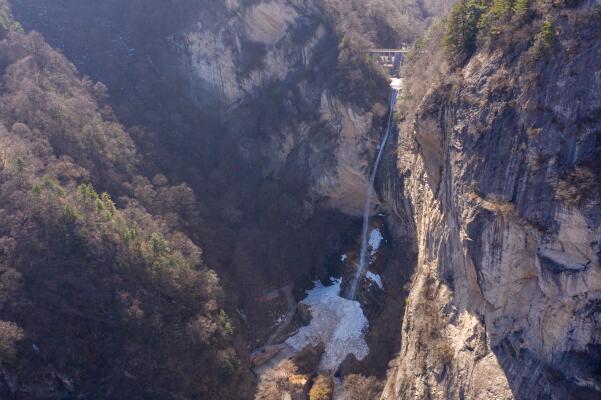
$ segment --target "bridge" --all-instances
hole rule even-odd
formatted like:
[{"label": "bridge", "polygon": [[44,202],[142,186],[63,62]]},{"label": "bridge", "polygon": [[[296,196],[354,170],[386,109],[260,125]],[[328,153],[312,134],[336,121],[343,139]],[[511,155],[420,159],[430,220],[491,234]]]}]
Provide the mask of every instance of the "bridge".
[{"label": "bridge", "polygon": [[380,54],[393,55],[399,53],[408,53],[409,51],[407,48],[397,49],[373,48],[375,49],[368,49],[368,53],[373,54]]},{"label": "bridge", "polygon": [[392,78],[398,78],[400,67],[404,60],[405,55],[409,50],[405,48],[398,49],[382,48],[374,48],[366,50],[371,59],[377,63],[385,68],[389,68]]}]

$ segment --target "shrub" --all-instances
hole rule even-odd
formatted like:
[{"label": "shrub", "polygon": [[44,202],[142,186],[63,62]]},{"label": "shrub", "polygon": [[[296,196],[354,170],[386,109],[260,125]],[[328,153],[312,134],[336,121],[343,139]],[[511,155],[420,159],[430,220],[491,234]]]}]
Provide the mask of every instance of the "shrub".
[{"label": "shrub", "polygon": [[0,321],[0,362],[7,362],[9,363],[14,361],[16,356],[16,344],[24,338],[24,332],[18,325],[12,322],[4,321]]},{"label": "shrub", "polygon": [[529,8],[529,0],[516,0],[513,6],[513,10],[515,14],[520,15],[525,15]]},{"label": "shrub", "polygon": [[[13,295],[20,289],[22,282],[22,276],[19,272],[14,269],[10,268],[0,268],[0,307],[2,307],[11,300]],[[3,250],[0,242],[0,261],[3,257]]]},{"label": "shrub", "polygon": [[332,400],[334,385],[332,379],[329,375],[324,374],[320,374],[316,379],[309,393],[310,400]]},{"label": "shrub", "polygon": [[338,59],[338,66],[336,76],[336,81],[337,85],[335,89],[338,94],[343,94],[348,97],[353,101],[364,105],[371,104],[385,86],[388,78],[381,68],[374,63],[368,56],[366,50],[370,45],[365,39],[357,35],[347,34],[340,40]]},{"label": "shrub", "polygon": [[201,314],[194,319],[189,322],[187,326],[187,332],[194,343],[204,345],[208,344],[210,340],[217,331],[218,327],[217,323],[211,319],[206,317]]},{"label": "shrub", "polygon": [[23,30],[20,24],[13,19],[12,13],[6,1],[7,0],[0,0],[0,38],[2,38],[6,35],[8,31],[21,31]]},{"label": "shrub", "polygon": [[543,58],[548,54],[555,42],[556,29],[553,20],[548,17],[542,24],[540,29],[536,36],[533,47],[529,51],[531,57],[533,61],[537,61]]},{"label": "shrub", "polygon": [[237,371],[240,366],[240,362],[237,358],[235,350],[230,348],[231,349],[222,350],[218,352],[217,357],[218,364],[220,371],[224,376],[229,377],[233,375]]},{"label": "shrub", "polygon": [[375,400],[380,398],[380,395],[383,389],[383,383],[374,377],[367,377],[357,374],[352,374],[345,377],[343,386],[344,392],[344,400]]},{"label": "shrub", "polygon": [[577,166],[562,177],[557,184],[556,193],[559,198],[571,205],[576,205],[583,201],[591,199],[596,199],[601,193],[601,182],[598,165],[596,169],[594,165],[588,165],[587,164]]},{"label": "shrub", "polygon": [[293,361],[298,368],[300,373],[310,374],[317,370],[322,356],[325,350],[325,346],[321,343],[317,346],[307,346],[300,351],[293,359]]},{"label": "shrub", "polygon": [[232,335],[234,332],[231,322],[228,316],[222,308],[219,313],[219,321],[222,328],[226,335]]},{"label": "shrub", "polygon": [[512,9],[512,0],[493,0],[487,11],[483,13],[478,22],[478,30],[490,36],[500,35],[509,25],[509,19]]},{"label": "shrub", "polygon": [[491,9],[492,14],[496,17],[499,18],[506,16],[512,8],[512,5],[510,0],[493,0],[493,3]]},{"label": "shrub", "polygon": [[550,19],[546,19],[543,23],[540,31],[538,35],[538,39],[543,42],[547,47],[553,45],[555,38],[555,29],[554,22]]},{"label": "shrub", "polygon": [[287,394],[297,391],[297,388],[290,382],[290,378],[297,374],[297,369],[293,362],[289,360],[281,362],[274,368],[268,370],[263,373],[256,392],[255,400],[265,400],[282,399]]},{"label": "shrub", "polygon": [[448,365],[452,362],[455,353],[453,347],[449,343],[445,342],[440,342],[436,347],[435,353],[439,362],[444,365]]}]

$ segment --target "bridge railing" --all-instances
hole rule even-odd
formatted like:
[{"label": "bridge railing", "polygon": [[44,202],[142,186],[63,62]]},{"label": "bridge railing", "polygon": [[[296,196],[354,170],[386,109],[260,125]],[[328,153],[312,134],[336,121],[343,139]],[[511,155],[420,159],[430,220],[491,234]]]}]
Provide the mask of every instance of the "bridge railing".
[{"label": "bridge railing", "polygon": [[376,61],[377,63],[386,68],[390,68],[390,75],[393,77],[398,77],[401,65],[404,59],[406,53],[408,53],[408,49],[404,48],[400,49],[394,49],[375,48],[371,49],[368,49],[368,55]]},{"label": "bridge railing", "polygon": [[367,49],[368,53],[405,53],[409,52],[409,50],[405,48],[399,49],[395,49],[377,48],[373,48],[371,49]]}]

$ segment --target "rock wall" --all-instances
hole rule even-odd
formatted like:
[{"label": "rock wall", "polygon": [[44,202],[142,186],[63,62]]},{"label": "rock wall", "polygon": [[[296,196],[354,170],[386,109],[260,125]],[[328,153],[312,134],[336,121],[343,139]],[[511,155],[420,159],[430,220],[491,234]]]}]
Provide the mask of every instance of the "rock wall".
[{"label": "rock wall", "polygon": [[[599,153],[601,149],[601,71],[600,18],[586,3],[579,8],[556,13],[557,40],[548,54],[533,58],[532,42],[523,41],[514,47],[493,46],[481,48],[462,69],[454,70],[441,64],[431,86],[423,88],[409,76],[407,100],[399,108],[405,118],[399,125],[398,168],[402,178],[400,208],[411,210],[419,256],[404,314],[401,352],[390,371],[382,399],[592,399],[601,397],[600,353],[601,329],[601,280],[600,250],[601,226]],[[523,29],[511,34],[509,43],[525,33]],[[418,63],[407,72],[430,68]]]},{"label": "rock wall", "polygon": [[[230,106],[267,83],[283,79],[291,69],[305,67],[311,57],[311,51],[325,32],[323,26],[317,25],[305,28],[313,31],[307,33],[307,41],[296,47],[293,42],[293,28],[303,29],[303,21],[297,11],[288,1],[281,1],[260,2],[248,7],[232,2],[226,5],[224,12],[224,20],[217,26],[211,21],[202,21],[210,16],[201,13],[194,26],[184,34],[184,42],[187,58],[192,74],[191,79],[205,87],[204,93],[208,92]],[[254,58],[254,62],[244,60],[245,57]]]},{"label": "rock wall", "polygon": [[[265,138],[250,138],[239,142],[240,152],[248,159],[259,152],[263,159],[262,172],[264,176],[283,176],[290,167],[299,168],[294,158],[303,153],[304,179],[308,186],[305,196],[312,204],[322,199],[322,204],[349,215],[360,216],[364,207],[370,158],[375,150],[380,121],[386,111],[383,103],[377,103],[370,109],[345,99],[323,86],[323,81],[305,73],[309,70],[325,72],[334,72],[316,64],[316,51],[328,52],[327,57],[337,57],[337,49],[323,44],[332,40],[335,34],[327,18],[319,14],[323,12],[320,2],[300,2],[285,0],[258,2],[250,6],[234,2],[227,4],[228,19],[217,29],[201,16],[195,26],[185,33],[185,64],[189,65],[192,84],[200,101],[222,101],[228,109],[228,114],[236,115],[237,109],[254,100],[257,94],[274,85],[298,86],[298,92],[293,101],[317,112],[300,116],[296,122],[291,117],[281,129]],[[319,136],[312,134],[317,123],[323,133]],[[246,56],[255,58],[251,63]]]}]

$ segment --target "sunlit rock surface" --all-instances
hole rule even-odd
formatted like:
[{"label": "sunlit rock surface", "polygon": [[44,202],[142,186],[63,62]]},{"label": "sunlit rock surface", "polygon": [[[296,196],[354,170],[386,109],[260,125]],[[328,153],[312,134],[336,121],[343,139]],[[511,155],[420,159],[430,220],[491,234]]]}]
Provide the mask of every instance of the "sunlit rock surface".
[{"label": "sunlit rock surface", "polygon": [[[383,399],[529,399],[601,399],[600,351],[601,301],[600,257],[601,211],[599,204],[599,160],[601,120],[597,118],[601,101],[601,81],[599,25],[583,19],[580,25],[574,24],[577,15],[570,15],[575,20],[558,22],[562,33],[547,62],[527,65],[529,53],[510,50],[476,53],[462,70],[459,82],[432,72],[429,80],[405,78],[406,89],[420,100],[412,104],[400,126],[398,145],[398,166],[403,179],[401,197],[411,211],[419,255],[416,272],[406,304],[401,352],[388,377]],[[419,78],[437,53],[428,48],[423,61],[411,71]]]}]

